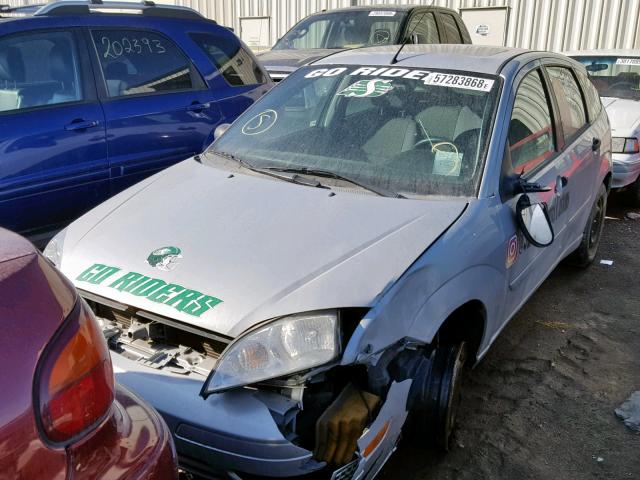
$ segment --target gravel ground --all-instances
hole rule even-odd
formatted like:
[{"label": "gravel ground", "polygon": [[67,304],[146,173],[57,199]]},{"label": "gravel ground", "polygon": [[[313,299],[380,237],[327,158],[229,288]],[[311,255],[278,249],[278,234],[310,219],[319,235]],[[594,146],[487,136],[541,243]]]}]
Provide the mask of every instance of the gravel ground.
[{"label": "gravel ground", "polygon": [[[484,360],[466,375],[454,449],[446,455],[402,443],[378,478],[387,479],[587,479],[640,479],[640,435],[632,433],[614,414],[614,409],[640,387],[640,220],[625,220],[626,208],[613,205],[611,201],[598,257],[592,266],[583,271],[566,265],[559,266],[502,333]],[[600,259],[614,260],[613,266],[600,265]]]}]

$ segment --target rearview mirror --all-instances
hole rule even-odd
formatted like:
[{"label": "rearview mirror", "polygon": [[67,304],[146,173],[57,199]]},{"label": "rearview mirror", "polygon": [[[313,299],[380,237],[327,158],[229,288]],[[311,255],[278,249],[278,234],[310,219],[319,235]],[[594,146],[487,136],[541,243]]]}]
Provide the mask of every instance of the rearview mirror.
[{"label": "rearview mirror", "polygon": [[523,194],[517,202],[516,213],[518,223],[526,239],[533,245],[539,247],[545,247],[551,244],[554,239],[554,233],[548,213],[546,204],[542,203],[536,203],[532,204],[527,194]]},{"label": "rearview mirror", "polygon": [[600,63],[594,63],[590,64],[585,66],[585,67],[587,71],[592,72],[596,72],[606,70],[609,66],[608,64]]},{"label": "rearview mirror", "polygon": [[214,133],[214,139],[218,138],[226,132],[231,125],[232,124],[226,123],[222,123],[215,128]]}]

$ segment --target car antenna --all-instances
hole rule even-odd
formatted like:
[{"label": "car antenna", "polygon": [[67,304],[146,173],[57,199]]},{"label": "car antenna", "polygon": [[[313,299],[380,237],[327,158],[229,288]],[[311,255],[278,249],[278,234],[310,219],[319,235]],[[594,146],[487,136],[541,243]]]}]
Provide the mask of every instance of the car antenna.
[{"label": "car antenna", "polygon": [[411,36],[419,24],[423,17],[429,13],[431,12],[424,12],[420,17],[410,32],[408,33],[403,42],[392,59],[390,63],[392,65],[397,63],[398,61],[398,56],[411,37]]}]

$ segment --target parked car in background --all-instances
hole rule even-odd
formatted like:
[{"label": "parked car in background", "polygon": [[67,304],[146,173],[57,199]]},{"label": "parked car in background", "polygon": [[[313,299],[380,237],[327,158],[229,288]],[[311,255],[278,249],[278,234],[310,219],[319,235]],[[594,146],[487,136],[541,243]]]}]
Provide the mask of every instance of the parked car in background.
[{"label": "parked car in background", "polygon": [[261,53],[257,56],[275,81],[279,81],[300,66],[345,49],[376,45],[400,44],[406,41],[412,44],[471,43],[471,39],[466,27],[459,14],[455,10],[431,6],[403,5],[375,5],[363,7],[353,7],[322,12],[306,17],[289,30],[275,45],[270,51]]},{"label": "parked car in background", "polygon": [[640,50],[586,50],[565,53],[583,64],[591,80],[598,91],[610,119],[612,132],[613,170],[613,188],[625,191],[636,206],[640,206]]},{"label": "parked car in background", "polygon": [[403,429],[421,445],[436,443],[448,449],[455,419],[462,364],[482,359],[502,329],[562,259],[570,255],[575,263],[586,267],[595,258],[603,225],[611,173],[609,122],[582,65],[558,54],[492,47],[445,45],[380,46],[342,52],[299,69],[246,111],[202,156],[172,167],[114,197],[77,220],[53,239],[44,252],[75,284],[98,317],[109,342],[118,380],[154,405],[174,431],[180,466],[193,473],[297,477],[319,471],[334,479],[373,478],[394,450]]},{"label": "parked car in background", "polygon": [[[76,2],[52,2],[21,18],[0,18],[0,225],[27,235],[34,241],[44,238],[105,199],[161,169],[199,153],[212,141],[214,128],[219,124],[232,121],[270,87],[270,81],[251,53],[231,31],[187,8],[152,3]],[[0,16],[15,11],[5,9]]]},{"label": "parked car in background", "polygon": [[0,228],[0,320],[3,331],[0,337],[0,356],[3,366],[0,370],[0,479],[130,479],[167,480],[177,478],[177,468],[172,438],[166,424],[155,410],[126,388],[115,384],[109,352],[104,338],[92,312],[67,280],[26,240],[13,233]]}]

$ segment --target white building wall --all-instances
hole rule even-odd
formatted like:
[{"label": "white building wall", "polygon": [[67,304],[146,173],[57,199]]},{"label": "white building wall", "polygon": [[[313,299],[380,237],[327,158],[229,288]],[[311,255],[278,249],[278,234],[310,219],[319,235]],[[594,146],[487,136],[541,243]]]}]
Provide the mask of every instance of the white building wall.
[{"label": "white building wall", "polygon": [[[359,5],[388,4],[432,4],[456,9],[478,7],[509,6],[509,20],[506,38],[507,46],[556,51],[599,48],[631,48],[640,49],[640,0],[432,0],[332,0],[158,0],[162,2],[190,6],[223,25],[232,27],[240,34],[240,17],[270,17],[270,37],[271,45],[299,20],[312,13],[327,9],[347,7],[355,3]],[[1,0],[14,6],[39,3],[43,0]]]}]

